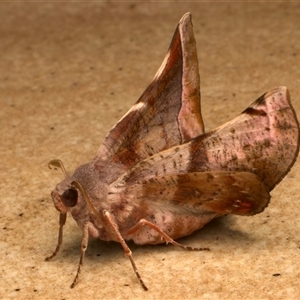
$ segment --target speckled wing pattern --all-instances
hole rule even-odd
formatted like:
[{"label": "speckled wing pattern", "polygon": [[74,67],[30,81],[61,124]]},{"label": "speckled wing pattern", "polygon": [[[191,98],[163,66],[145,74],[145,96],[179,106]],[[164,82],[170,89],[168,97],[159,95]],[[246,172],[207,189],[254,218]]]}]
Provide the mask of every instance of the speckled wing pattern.
[{"label": "speckled wing pattern", "polygon": [[[299,149],[299,126],[295,112],[291,105],[289,93],[286,87],[277,87],[263,95],[237,117],[203,137],[195,139],[191,144],[191,152],[195,151],[195,154],[191,160],[190,165],[190,171],[199,170],[197,166],[198,162],[202,162],[201,157],[205,154],[205,171],[213,170],[250,171],[257,175],[271,191],[283,178],[287,174],[294,163],[297,157]],[[204,148],[204,151],[198,151],[199,148]]]},{"label": "speckled wing pattern", "polygon": [[201,113],[200,100],[200,82],[196,44],[193,33],[193,27],[191,21],[191,13],[186,13],[180,21],[177,27],[167,54],[152,82],[144,92],[137,102],[109,133],[100,148],[95,159],[95,166],[102,172],[109,168],[106,178],[108,183],[113,182],[120,175],[142,160],[171,147],[182,144],[203,133],[204,129]]},{"label": "speckled wing pattern", "polygon": [[191,20],[191,16],[188,12],[179,22],[167,54],[153,81],[130,111],[122,118],[110,132],[99,150],[95,159],[95,165],[110,186],[110,195],[116,199],[120,197],[138,203],[146,201],[148,206],[154,205],[173,212],[182,209],[181,213],[197,213],[214,212],[218,215],[231,213],[249,215],[261,212],[270,201],[270,192],[289,171],[297,156],[299,143],[299,125],[294,111],[290,103],[288,90],[284,87],[278,87],[264,94],[236,118],[211,132],[205,133],[200,109],[200,88],[197,55]]},{"label": "speckled wing pattern", "polygon": [[119,179],[120,186],[126,186],[121,193],[128,195],[131,201],[138,201],[147,200],[148,205],[159,205],[164,209],[177,211],[181,208],[181,213],[194,213],[215,212],[219,215],[231,213],[245,215],[251,215],[261,212],[268,204],[270,197],[269,193],[286,174],[294,163],[298,153],[299,141],[299,128],[296,116],[289,100],[289,93],[285,87],[278,87],[262,96],[236,118],[212,131],[201,135],[182,145],[177,146],[161,152],[139,163]]}]

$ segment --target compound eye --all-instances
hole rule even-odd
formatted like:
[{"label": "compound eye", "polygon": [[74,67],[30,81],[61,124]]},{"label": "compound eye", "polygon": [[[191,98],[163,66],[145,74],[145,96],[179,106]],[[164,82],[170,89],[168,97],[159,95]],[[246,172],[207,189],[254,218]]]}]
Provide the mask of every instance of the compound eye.
[{"label": "compound eye", "polygon": [[72,188],[70,188],[63,193],[61,197],[63,203],[68,207],[74,207],[77,203],[78,197],[78,193],[76,189]]}]

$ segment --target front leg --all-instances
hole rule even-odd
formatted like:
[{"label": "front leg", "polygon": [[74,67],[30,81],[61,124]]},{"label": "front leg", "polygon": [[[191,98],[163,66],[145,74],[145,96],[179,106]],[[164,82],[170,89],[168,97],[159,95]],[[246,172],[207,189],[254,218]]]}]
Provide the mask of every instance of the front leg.
[{"label": "front leg", "polygon": [[65,225],[66,221],[67,214],[65,213],[60,213],[59,218],[59,231],[58,240],[56,248],[51,256],[50,256],[46,258],[45,257],[45,261],[49,261],[50,260],[57,255],[60,250],[63,240],[63,226]]},{"label": "front leg", "polygon": [[[76,275],[70,287],[74,288],[78,281],[79,276],[85,255],[85,253],[87,249],[89,237],[89,228],[90,224],[89,222],[85,222],[83,228],[83,234],[81,244],[81,254],[79,263]],[[45,260],[48,261],[55,257],[59,251],[61,247],[63,239],[63,226],[64,226],[66,222],[66,218],[67,214],[65,213],[60,213],[59,222],[59,229],[58,242],[55,250],[52,255],[46,258]]]},{"label": "front leg", "polygon": [[77,271],[76,275],[70,287],[73,288],[74,288],[78,281],[79,276],[81,269],[82,265],[83,267],[83,262],[88,245],[89,237],[89,228],[90,224],[89,222],[85,222],[83,228],[83,234],[81,244],[81,253]]},{"label": "front leg", "polygon": [[167,244],[170,243],[174,245],[175,246],[177,246],[186,250],[193,251],[210,251],[210,249],[209,248],[205,248],[193,247],[188,246],[178,243],[175,241],[168,235],[157,226],[151,222],[145,219],[141,219],[139,222],[130,229],[129,228],[128,235],[129,235],[133,234],[141,228],[146,225],[158,232],[161,236],[166,242]]}]

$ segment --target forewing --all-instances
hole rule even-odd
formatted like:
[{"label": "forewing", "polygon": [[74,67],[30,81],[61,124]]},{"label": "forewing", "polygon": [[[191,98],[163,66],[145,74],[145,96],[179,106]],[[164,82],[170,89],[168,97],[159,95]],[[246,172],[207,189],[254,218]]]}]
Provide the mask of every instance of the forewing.
[{"label": "forewing", "polygon": [[215,171],[219,170],[234,171],[246,171],[255,173],[267,187],[271,190],[278,184],[289,171],[297,157],[299,149],[299,126],[296,115],[290,103],[288,90],[284,87],[278,87],[262,96],[236,118],[202,137],[197,138],[190,143],[191,160],[188,168],[189,172],[202,171]]},{"label": "forewing", "polygon": [[109,165],[112,166],[115,179],[120,174],[138,162],[163,150],[186,142],[203,133],[204,129],[201,115],[200,100],[200,81],[199,77],[197,53],[190,13],[186,13],[183,17],[178,25],[173,37],[169,50],[161,66],[153,80],[137,102],[130,110],[115,126],[108,134],[99,150],[95,159],[95,165],[102,170]]},{"label": "forewing", "polygon": [[156,208],[173,212],[200,214],[208,212],[212,212],[221,215],[229,214],[252,215],[263,211],[269,202],[270,196],[267,188],[255,174],[247,172],[231,172],[214,171],[210,172],[198,172],[183,174],[173,174],[142,180],[134,181],[130,179],[124,182],[124,188],[114,187],[111,191],[114,195],[120,193],[122,197],[131,203],[137,203],[146,208]]},{"label": "forewing", "polygon": [[248,172],[256,174],[265,185],[270,192],[275,186],[288,172],[294,163],[298,154],[299,142],[299,125],[294,111],[290,103],[288,91],[285,87],[278,87],[262,96],[236,118],[211,132],[202,135],[185,144],[161,152],[139,163],[118,180],[125,180],[138,181],[173,174],[181,174],[199,172],[229,171],[238,172]]}]

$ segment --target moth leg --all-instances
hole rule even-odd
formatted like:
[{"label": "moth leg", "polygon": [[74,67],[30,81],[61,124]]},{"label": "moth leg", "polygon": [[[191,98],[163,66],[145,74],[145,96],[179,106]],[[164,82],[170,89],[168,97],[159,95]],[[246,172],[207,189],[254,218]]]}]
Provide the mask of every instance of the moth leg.
[{"label": "moth leg", "polygon": [[165,240],[167,245],[169,242],[175,246],[177,246],[186,250],[193,251],[210,251],[210,249],[208,248],[203,248],[187,246],[176,242],[168,235],[157,226],[151,222],[145,219],[141,219],[139,222],[130,229],[129,228],[128,234],[132,234],[142,227],[146,225],[158,232]]},{"label": "moth leg", "polygon": [[65,225],[66,221],[67,214],[65,213],[60,213],[59,218],[59,229],[58,242],[55,250],[51,256],[45,258],[45,261],[49,261],[50,260],[57,255],[61,247],[63,239],[63,226]]},{"label": "moth leg", "polygon": [[119,242],[122,246],[126,256],[128,257],[132,265],[134,271],[140,283],[145,291],[149,290],[148,289],[146,285],[144,283],[140,275],[132,256],[132,253],[130,249],[123,238],[120,233],[117,225],[113,219],[110,213],[106,210],[104,210],[103,213],[108,225],[109,225],[115,236],[118,240]]},{"label": "moth leg", "polygon": [[81,269],[83,265],[83,262],[88,245],[89,235],[88,228],[89,230],[89,224],[90,223],[86,222],[83,227],[83,234],[81,244],[81,253],[80,258],[76,275],[70,287],[73,288],[74,288],[78,281],[79,276]]}]

